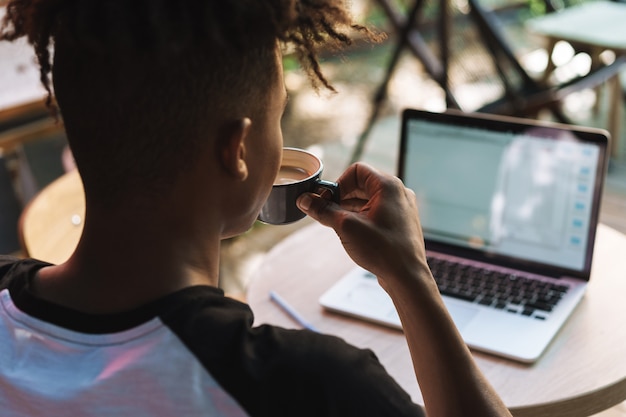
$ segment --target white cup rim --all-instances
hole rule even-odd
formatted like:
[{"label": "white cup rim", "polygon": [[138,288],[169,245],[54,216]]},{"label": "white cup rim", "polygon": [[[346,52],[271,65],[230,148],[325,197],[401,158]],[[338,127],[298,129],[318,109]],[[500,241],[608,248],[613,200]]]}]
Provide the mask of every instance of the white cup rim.
[{"label": "white cup rim", "polygon": [[283,150],[281,162],[282,167],[284,163],[289,154],[300,155],[305,156],[308,161],[313,161],[315,165],[310,165],[302,166],[302,164],[296,164],[301,161],[294,158],[294,164],[291,166],[296,166],[304,168],[313,173],[307,177],[301,180],[292,182],[287,184],[274,184],[273,187],[282,187],[300,183],[310,180],[312,178],[319,176],[323,170],[323,164],[320,158],[311,152],[300,148],[288,147],[284,147]]}]

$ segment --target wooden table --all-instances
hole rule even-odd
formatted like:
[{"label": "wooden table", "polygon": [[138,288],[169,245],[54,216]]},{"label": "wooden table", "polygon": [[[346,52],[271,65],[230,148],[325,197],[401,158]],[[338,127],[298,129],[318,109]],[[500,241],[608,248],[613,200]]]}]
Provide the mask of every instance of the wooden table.
[{"label": "wooden table", "polygon": [[[626,20],[626,4],[614,1],[593,1],[567,8],[563,10],[528,20],[525,25],[532,32],[545,38],[547,42],[547,51],[551,54],[557,42],[565,41],[571,44],[575,49],[585,51],[589,54],[592,60],[592,66],[599,66],[604,65],[600,58],[601,53],[608,50],[620,55],[626,55],[626,32],[623,25]],[[613,139],[611,145],[611,156],[618,156],[618,143],[621,124],[623,93],[619,74],[610,78],[608,82],[611,93],[608,127]],[[546,76],[554,70],[554,64],[549,59]]]},{"label": "wooden table", "polygon": [[34,197],[22,213],[19,226],[23,249],[27,256],[55,264],[61,263],[67,260],[76,247],[82,232],[85,212],[85,199],[81,179],[76,169],[64,175],[50,184]]},{"label": "wooden table", "polygon": [[[582,302],[537,363],[529,366],[477,352],[473,354],[479,366],[512,410],[515,416],[552,417],[565,416],[569,417],[588,416],[606,409],[626,400],[626,327],[622,322],[626,314],[626,235],[600,224],[590,286]],[[389,372],[412,396],[415,402],[423,403],[415,377],[406,342],[402,332],[324,311],[318,304],[318,297],[354,265],[345,253],[333,231],[314,223],[293,234],[272,249],[252,279],[248,294],[248,300],[255,314],[255,324],[269,323],[290,328],[299,328],[297,324],[269,299],[269,291],[273,289],[322,332],[340,336],[354,345],[373,349]]]}]

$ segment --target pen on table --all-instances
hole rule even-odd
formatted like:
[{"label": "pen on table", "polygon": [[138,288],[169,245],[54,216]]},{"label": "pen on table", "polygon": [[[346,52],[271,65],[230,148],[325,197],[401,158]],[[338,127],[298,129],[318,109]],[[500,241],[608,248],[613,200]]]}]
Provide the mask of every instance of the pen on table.
[{"label": "pen on table", "polygon": [[313,325],[306,320],[290,305],[279,295],[274,291],[270,289],[270,299],[274,302],[294,320],[306,329],[316,332],[318,331]]}]

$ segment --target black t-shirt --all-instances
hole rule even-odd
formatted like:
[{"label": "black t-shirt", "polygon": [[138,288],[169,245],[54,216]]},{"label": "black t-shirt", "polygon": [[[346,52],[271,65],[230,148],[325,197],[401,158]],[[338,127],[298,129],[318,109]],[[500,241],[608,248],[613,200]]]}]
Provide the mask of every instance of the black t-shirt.
[{"label": "black t-shirt", "polygon": [[424,416],[422,411],[387,373],[371,351],[352,347],[339,338],[303,330],[290,330],[267,325],[252,328],[253,314],[247,305],[225,297],[221,290],[208,286],[189,287],[129,312],[106,315],[86,314],[38,299],[29,290],[30,281],[37,271],[48,264],[33,260],[21,260],[0,256],[0,402],[4,415],[94,415],[175,415],[326,416]]}]

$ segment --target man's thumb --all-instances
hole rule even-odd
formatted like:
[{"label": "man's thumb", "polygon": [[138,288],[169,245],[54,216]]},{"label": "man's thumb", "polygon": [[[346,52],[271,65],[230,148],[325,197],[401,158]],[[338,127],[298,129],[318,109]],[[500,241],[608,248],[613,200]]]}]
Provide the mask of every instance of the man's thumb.
[{"label": "man's thumb", "polygon": [[324,225],[332,227],[334,223],[335,213],[336,215],[337,204],[329,200],[312,193],[305,193],[299,197],[297,201],[298,208],[311,217]]}]

